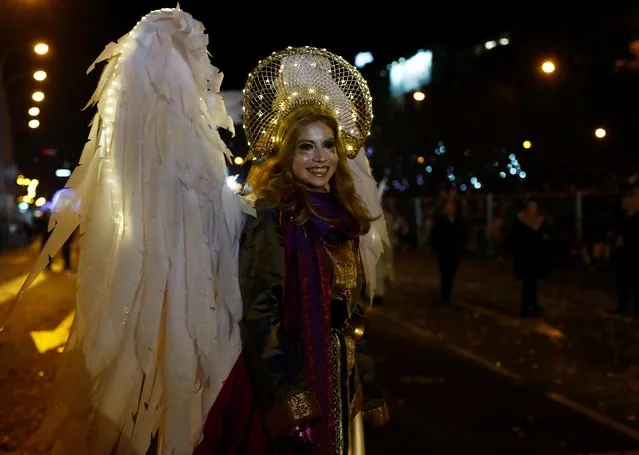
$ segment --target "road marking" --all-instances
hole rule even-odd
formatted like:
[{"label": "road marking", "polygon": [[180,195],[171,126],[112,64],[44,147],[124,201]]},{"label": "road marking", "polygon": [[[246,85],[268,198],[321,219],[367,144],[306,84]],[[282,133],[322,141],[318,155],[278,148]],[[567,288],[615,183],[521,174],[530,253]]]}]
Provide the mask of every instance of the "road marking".
[{"label": "road marking", "polygon": [[[525,381],[522,377],[502,366],[500,362],[494,362],[484,358],[454,344],[445,342],[436,336],[433,332],[406,321],[396,315],[384,310],[380,311],[378,309],[377,314],[402,326],[432,343],[436,342],[446,349],[471,362],[489,369],[494,372],[510,379],[514,381],[523,383]],[[639,431],[597,411],[575,402],[561,394],[554,392],[546,392],[545,396],[550,399],[579,413],[588,417],[613,430],[623,434],[639,442]]]},{"label": "road marking", "polygon": [[[28,276],[28,273],[10,280],[0,285],[0,305],[7,303],[14,299],[17,295],[25,281]],[[30,289],[40,284],[48,279],[48,275],[42,273],[37,276],[30,288]]]},{"label": "road marking", "polygon": [[475,354],[466,349],[451,343],[447,343],[438,338],[433,332],[403,320],[399,317],[388,312],[384,311],[381,315],[386,318],[391,320],[396,323],[402,325],[416,334],[430,341],[435,341],[439,343],[446,349],[453,352],[459,356],[467,360],[489,369],[512,380],[519,380],[520,376],[513,372],[502,366],[501,362],[493,362]]},{"label": "road marking", "polygon": [[459,301],[456,305],[477,313],[493,318],[506,325],[517,328],[521,328],[536,332],[549,338],[555,342],[559,342],[565,338],[565,334],[559,329],[541,320],[524,320],[508,316],[496,311],[491,310]]},{"label": "road marking", "polygon": [[554,392],[549,392],[545,395],[552,400],[586,416],[627,436],[639,442],[639,431],[632,428],[597,411],[591,409],[571,400],[569,398]]},{"label": "road marking", "polygon": [[[476,306],[460,300],[454,305],[494,319],[505,325],[519,329],[524,329],[529,331],[538,333],[547,337],[552,341],[556,343],[562,342],[566,337],[564,333],[558,328],[553,326],[542,320],[522,319],[509,316],[502,313],[484,308],[480,306]],[[432,279],[416,280],[409,279],[403,281],[403,285],[408,288],[412,286],[424,286],[435,287],[439,286],[438,282]],[[464,284],[464,289],[471,290],[478,286],[470,282],[470,284]]]},{"label": "road marking", "polygon": [[414,324],[408,323],[397,315],[389,313],[387,309],[373,308],[372,312],[403,326],[414,332],[422,337],[432,341],[437,340],[437,336],[432,332],[424,328],[418,326]]},{"label": "road marking", "polygon": [[72,311],[57,327],[52,330],[36,331],[31,331],[30,335],[39,353],[44,354],[50,350],[55,349],[65,344],[68,338],[75,314],[75,311]]},{"label": "road marking", "polygon": [[445,347],[462,357],[474,363],[489,369],[496,373],[514,380],[520,380],[522,377],[502,366],[501,362],[493,362],[471,352],[454,344],[445,343]]}]

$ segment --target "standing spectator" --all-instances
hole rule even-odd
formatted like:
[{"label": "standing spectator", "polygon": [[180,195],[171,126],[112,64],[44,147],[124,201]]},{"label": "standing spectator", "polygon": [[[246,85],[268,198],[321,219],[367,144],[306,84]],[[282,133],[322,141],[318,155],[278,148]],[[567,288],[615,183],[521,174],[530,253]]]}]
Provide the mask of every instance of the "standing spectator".
[{"label": "standing spectator", "polygon": [[548,268],[546,250],[546,242],[548,238],[546,222],[544,216],[540,214],[537,201],[530,200],[526,203],[526,208],[517,215],[517,219],[513,229],[511,241],[514,248],[514,262],[515,274],[522,282],[522,289],[521,312],[522,317],[538,317],[542,314],[538,299],[538,280],[548,275]]},{"label": "standing spectator", "polygon": [[436,219],[433,226],[430,237],[430,243],[437,259],[440,275],[440,294],[441,300],[444,305],[451,305],[451,298],[455,277],[465,253],[467,238],[467,228],[458,205],[454,200],[449,199],[444,205],[442,213]]}]

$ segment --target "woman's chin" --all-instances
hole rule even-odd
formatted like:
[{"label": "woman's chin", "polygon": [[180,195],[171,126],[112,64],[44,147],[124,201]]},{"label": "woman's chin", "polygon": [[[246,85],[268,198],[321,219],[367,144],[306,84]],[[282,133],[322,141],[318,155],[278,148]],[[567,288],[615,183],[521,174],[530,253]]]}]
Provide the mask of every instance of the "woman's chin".
[{"label": "woman's chin", "polygon": [[324,192],[328,191],[329,185],[329,180],[325,179],[315,178],[310,179],[306,179],[302,182],[310,191]]},{"label": "woman's chin", "polygon": [[306,185],[305,183],[306,188],[310,191],[317,192],[323,192],[325,193],[329,191],[329,185],[321,186],[311,185],[307,183]]}]

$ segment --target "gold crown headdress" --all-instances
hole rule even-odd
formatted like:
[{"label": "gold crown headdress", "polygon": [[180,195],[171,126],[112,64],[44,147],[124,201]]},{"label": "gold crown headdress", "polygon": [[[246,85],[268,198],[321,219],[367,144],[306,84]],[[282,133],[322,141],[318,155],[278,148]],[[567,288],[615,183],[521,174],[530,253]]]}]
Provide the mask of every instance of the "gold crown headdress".
[{"label": "gold crown headdress", "polygon": [[277,141],[275,135],[278,123],[288,114],[298,107],[304,105],[315,105],[326,108],[337,119],[348,157],[353,159],[365,143],[372,124],[372,99],[367,83],[357,69],[342,58],[325,50],[306,46],[299,48],[289,48],[275,53],[259,63],[249,76],[243,92],[244,128],[251,151],[254,156],[264,156],[271,152]]}]

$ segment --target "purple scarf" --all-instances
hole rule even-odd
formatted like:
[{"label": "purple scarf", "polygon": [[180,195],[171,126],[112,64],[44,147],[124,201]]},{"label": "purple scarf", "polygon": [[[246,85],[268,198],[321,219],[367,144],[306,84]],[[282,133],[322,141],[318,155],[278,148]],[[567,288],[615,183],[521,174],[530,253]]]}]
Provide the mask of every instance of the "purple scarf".
[{"label": "purple scarf", "polygon": [[311,214],[305,224],[298,225],[291,221],[297,214],[295,209],[284,213],[286,266],[285,271],[285,300],[283,309],[282,322],[284,333],[304,361],[311,389],[318,399],[324,417],[314,428],[315,454],[334,454],[334,444],[335,420],[331,410],[335,407],[329,392],[335,385],[331,384],[329,364],[331,317],[331,278],[323,243],[335,244],[350,240],[357,240],[359,235],[359,224],[339,203],[333,195],[326,193],[309,192],[309,200],[314,210],[321,216],[330,219],[326,221]]}]

